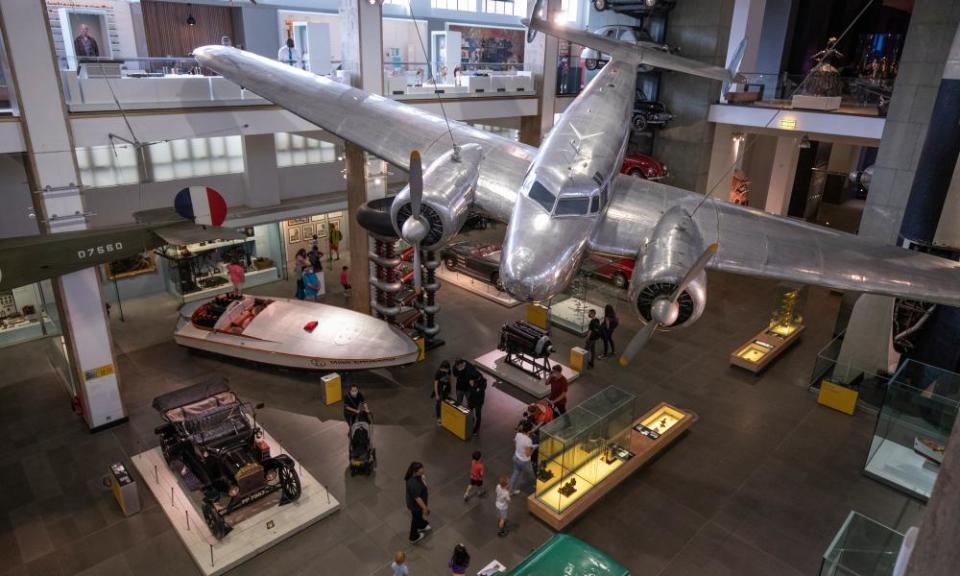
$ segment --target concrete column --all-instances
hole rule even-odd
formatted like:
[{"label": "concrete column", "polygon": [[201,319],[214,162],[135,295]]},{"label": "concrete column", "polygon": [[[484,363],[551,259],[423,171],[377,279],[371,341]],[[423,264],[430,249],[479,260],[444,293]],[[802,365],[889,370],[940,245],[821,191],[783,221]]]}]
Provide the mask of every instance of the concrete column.
[{"label": "concrete column", "polygon": [[274,134],[242,135],[244,163],[245,205],[251,207],[262,207],[278,205],[281,201],[279,192],[280,184],[275,141]]},{"label": "concrete column", "polygon": [[[524,56],[524,70],[533,71],[535,88],[538,95],[538,111],[536,115],[521,117],[519,140],[523,143],[534,146],[539,146],[542,139],[553,127],[556,108],[557,67],[559,54],[559,42],[557,38],[538,33],[534,40],[526,45]],[[541,5],[545,13],[539,17],[548,18],[552,21],[560,14],[561,0],[550,0]],[[528,5],[531,14],[535,5],[535,1],[529,0]]]},{"label": "concrete column", "polygon": [[799,158],[798,138],[785,136],[777,138],[777,143],[764,210],[773,214],[786,215],[788,210]]},{"label": "concrete column", "polygon": [[[13,85],[17,92],[28,149],[28,181],[33,193],[35,210],[44,233],[56,233],[83,230],[88,227],[74,154],[73,138],[67,117],[56,57],[52,43],[44,1],[0,0],[0,11]],[[74,377],[74,383],[67,383],[72,395],[79,400],[88,426],[94,430],[126,420],[121,400],[109,329],[96,267],[56,278],[57,298],[61,306],[64,332]]]},{"label": "concrete column", "polygon": [[860,234],[878,241],[893,243],[897,240],[901,222],[914,180],[921,151],[926,136],[951,43],[956,34],[960,15],[960,0],[918,0],[914,5],[902,55],[898,75],[887,116],[860,228]]},{"label": "concrete column", "polygon": [[[760,39],[762,32],[765,7],[767,0],[735,0],[733,8],[726,54],[728,60],[732,59],[743,40],[747,40],[741,65],[740,70],[746,73],[760,72],[757,68],[758,62]],[[720,101],[725,102],[724,94],[721,90]]]},{"label": "concrete column", "polygon": [[[380,3],[369,4],[366,0],[341,0],[339,11],[341,18],[342,68],[352,86],[377,94],[383,94],[383,66],[382,15]],[[369,277],[371,272],[369,257],[369,236],[361,226],[354,226],[357,212],[374,194],[368,185],[366,163],[366,154],[361,149],[347,142],[345,151],[348,214],[351,230],[348,240],[351,261],[350,280],[352,288],[350,304],[354,310],[370,313]]]},{"label": "concrete column", "polygon": [[[711,152],[715,125],[707,120],[710,105],[717,101],[721,82],[677,73],[665,73],[661,76],[660,99],[674,116],[673,120],[655,134],[653,155],[669,166],[672,185],[702,193],[707,191]],[[725,67],[734,0],[719,0],[714,2],[678,2],[670,14],[667,26],[666,42],[672,46],[683,47],[683,56]]]},{"label": "concrete column", "polygon": [[960,548],[956,545],[960,540],[960,437],[960,414],[954,423],[953,431],[946,450],[931,497],[925,509],[924,518],[919,529],[916,542],[906,570],[906,576],[946,576],[956,574],[960,559]]}]

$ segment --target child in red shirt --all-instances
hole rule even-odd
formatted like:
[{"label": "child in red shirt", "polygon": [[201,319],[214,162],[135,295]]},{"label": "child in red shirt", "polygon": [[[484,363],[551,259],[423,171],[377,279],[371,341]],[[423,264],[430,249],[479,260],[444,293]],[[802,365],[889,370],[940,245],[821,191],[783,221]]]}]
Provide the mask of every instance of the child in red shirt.
[{"label": "child in red shirt", "polygon": [[468,501],[472,494],[474,487],[478,489],[478,495],[482,497],[487,492],[483,487],[484,464],[481,462],[482,456],[481,451],[474,451],[472,455],[472,459],[470,471],[469,481],[464,494],[464,502]]},{"label": "child in red shirt", "polygon": [[349,270],[347,266],[343,266],[340,276],[340,283],[343,289],[344,296],[349,298],[351,290],[351,286],[349,282]]}]

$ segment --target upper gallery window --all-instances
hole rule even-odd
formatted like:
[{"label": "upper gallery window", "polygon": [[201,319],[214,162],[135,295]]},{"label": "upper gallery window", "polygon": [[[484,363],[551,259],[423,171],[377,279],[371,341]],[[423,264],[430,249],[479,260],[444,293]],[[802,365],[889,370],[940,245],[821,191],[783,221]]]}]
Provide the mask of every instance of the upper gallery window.
[{"label": "upper gallery window", "polygon": [[156,143],[147,147],[155,181],[164,181],[220,174],[239,173],[244,172],[244,165],[241,135],[219,137],[182,139]]},{"label": "upper gallery window", "polygon": [[477,10],[477,0],[431,0],[431,7],[434,9],[439,9],[455,11],[476,12]]},{"label": "upper gallery window", "polygon": [[278,167],[300,166],[313,164],[332,163],[336,161],[336,145],[332,143],[291,133],[275,133],[275,142]]},{"label": "upper gallery window", "polygon": [[137,164],[137,154],[133,145],[123,144],[124,145],[108,146],[79,147],[74,150],[80,175],[81,185],[85,187],[103,187],[137,183],[139,179]]},{"label": "upper gallery window", "polygon": [[515,0],[511,1],[497,0],[483,0],[483,12],[496,14],[511,15],[519,17],[527,17],[527,0]]}]

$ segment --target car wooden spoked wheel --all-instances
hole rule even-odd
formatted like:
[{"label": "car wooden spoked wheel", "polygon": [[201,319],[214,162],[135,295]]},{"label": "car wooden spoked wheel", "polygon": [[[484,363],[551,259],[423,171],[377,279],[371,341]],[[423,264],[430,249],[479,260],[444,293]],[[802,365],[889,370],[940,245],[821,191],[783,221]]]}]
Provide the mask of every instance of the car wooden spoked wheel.
[{"label": "car wooden spoked wheel", "polygon": [[299,477],[294,469],[292,465],[281,465],[278,469],[279,477],[284,503],[296,501],[301,496],[301,486]]},{"label": "car wooden spoked wheel", "polygon": [[648,122],[646,117],[642,114],[638,114],[633,117],[632,122],[634,129],[639,132],[643,132],[647,128]]},{"label": "car wooden spoked wheel", "polygon": [[202,510],[205,522],[213,536],[219,540],[225,537],[232,529],[215,509],[213,504],[209,502],[204,502]]},{"label": "car wooden spoked wheel", "polygon": [[634,168],[627,173],[631,176],[642,178],[646,178],[642,170],[638,168]]},{"label": "car wooden spoked wheel", "polygon": [[447,269],[451,271],[455,270],[456,266],[456,260],[453,258],[448,258],[444,260],[444,264]]},{"label": "car wooden spoked wheel", "polygon": [[614,274],[613,278],[613,282],[616,287],[620,289],[626,288],[628,282],[626,276],[620,272]]},{"label": "car wooden spoked wheel", "polygon": [[584,63],[587,70],[591,70],[592,71],[597,69],[598,65],[598,61],[595,59],[585,59]]},{"label": "car wooden spoked wheel", "polygon": [[593,0],[593,5],[596,11],[605,11],[608,7],[608,0]]}]

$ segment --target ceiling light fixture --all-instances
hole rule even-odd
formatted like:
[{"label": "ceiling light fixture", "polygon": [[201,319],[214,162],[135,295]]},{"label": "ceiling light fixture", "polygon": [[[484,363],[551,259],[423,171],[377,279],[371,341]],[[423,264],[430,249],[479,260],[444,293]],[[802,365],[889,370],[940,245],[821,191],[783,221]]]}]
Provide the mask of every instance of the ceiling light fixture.
[{"label": "ceiling light fixture", "polygon": [[186,20],[186,24],[191,27],[195,26],[196,24],[196,20],[192,14],[192,5],[188,3],[188,16]]},{"label": "ceiling light fixture", "polygon": [[803,149],[809,149],[811,146],[811,142],[808,136],[804,135],[798,144],[798,148]]}]

